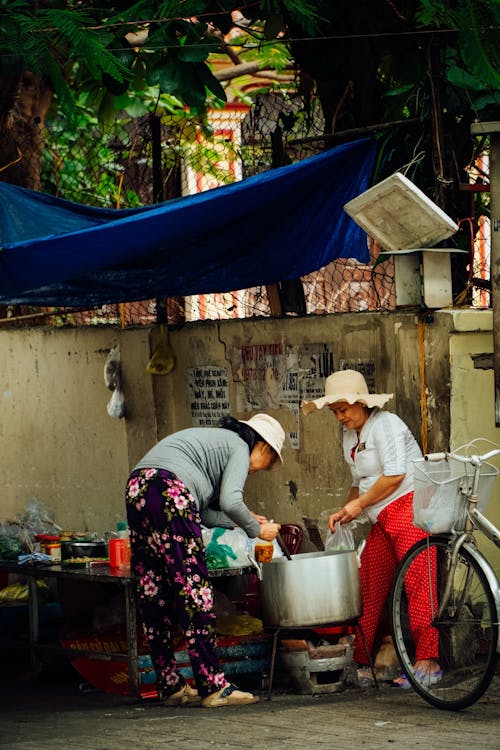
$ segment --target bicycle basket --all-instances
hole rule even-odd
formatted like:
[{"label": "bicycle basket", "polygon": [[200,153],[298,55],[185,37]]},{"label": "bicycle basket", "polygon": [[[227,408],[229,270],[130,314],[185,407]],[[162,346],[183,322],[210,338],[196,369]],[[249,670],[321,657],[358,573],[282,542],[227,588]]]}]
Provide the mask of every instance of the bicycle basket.
[{"label": "bicycle basket", "polygon": [[[432,462],[417,458],[414,462],[414,479],[413,522],[415,526],[429,533],[442,533],[463,529],[466,521],[467,503],[464,493],[470,491],[473,477],[473,467],[451,459]],[[479,499],[476,507],[482,512],[485,512],[499,470],[491,464],[484,462],[481,468],[478,490]]]}]

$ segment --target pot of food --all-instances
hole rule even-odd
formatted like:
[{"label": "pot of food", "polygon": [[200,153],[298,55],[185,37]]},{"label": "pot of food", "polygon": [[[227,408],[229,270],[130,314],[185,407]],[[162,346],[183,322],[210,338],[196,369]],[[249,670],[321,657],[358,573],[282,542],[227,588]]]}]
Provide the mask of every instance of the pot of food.
[{"label": "pot of food", "polygon": [[265,624],[278,627],[295,627],[342,623],[355,620],[361,613],[361,596],[359,570],[359,558],[356,551],[333,550],[329,551],[292,555],[290,561],[286,558],[278,558],[262,566],[261,597]]},{"label": "pot of food", "polygon": [[61,555],[63,564],[76,564],[93,560],[103,559],[107,558],[107,546],[105,540],[91,539],[93,540],[63,541],[61,544]]}]

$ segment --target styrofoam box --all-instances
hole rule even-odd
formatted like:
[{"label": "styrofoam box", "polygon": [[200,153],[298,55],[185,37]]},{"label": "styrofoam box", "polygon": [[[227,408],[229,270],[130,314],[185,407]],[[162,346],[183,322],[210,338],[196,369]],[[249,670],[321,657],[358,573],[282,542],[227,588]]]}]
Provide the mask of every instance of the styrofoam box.
[{"label": "styrofoam box", "polygon": [[374,239],[381,248],[391,252],[410,248],[429,247],[449,237],[458,230],[458,225],[403,174],[397,172],[369,189],[344,205],[344,209],[353,220],[366,231],[368,235]]}]

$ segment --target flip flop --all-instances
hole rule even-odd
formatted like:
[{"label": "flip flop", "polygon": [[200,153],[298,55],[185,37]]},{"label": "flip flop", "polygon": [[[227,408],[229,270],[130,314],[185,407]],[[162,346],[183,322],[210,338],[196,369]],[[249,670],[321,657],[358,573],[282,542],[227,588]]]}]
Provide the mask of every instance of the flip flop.
[{"label": "flip flop", "polygon": [[[442,679],[443,673],[442,669],[432,672],[417,668],[415,671],[415,675],[419,681],[426,687],[429,687],[437,683]],[[410,689],[412,686],[407,677],[406,674],[402,674],[399,678],[397,678],[391,683],[394,687],[402,689]]]}]

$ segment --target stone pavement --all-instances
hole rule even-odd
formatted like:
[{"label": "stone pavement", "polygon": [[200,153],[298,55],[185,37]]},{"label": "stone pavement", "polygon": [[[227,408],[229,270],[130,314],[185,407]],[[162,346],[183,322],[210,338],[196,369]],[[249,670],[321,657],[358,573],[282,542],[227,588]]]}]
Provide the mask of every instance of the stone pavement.
[{"label": "stone pavement", "polygon": [[353,688],[341,692],[316,696],[294,694],[282,678],[277,685],[269,702],[266,691],[259,691],[261,703],[239,708],[202,709],[198,707],[167,709],[152,701],[141,701],[81,688],[81,678],[68,666],[50,673],[43,673],[35,680],[9,680],[3,669],[0,688],[0,749],[8,750],[152,750],[168,748],[174,750],[212,750],[216,748],[231,748],[235,750],[327,750],[375,750],[392,747],[432,750],[445,747],[455,750],[483,750],[500,748],[500,673],[495,679],[486,695],[472,707],[460,712],[439,711],[421,700],[413,691],[402,691],[383,684],[378,692],[375,688]]}]

